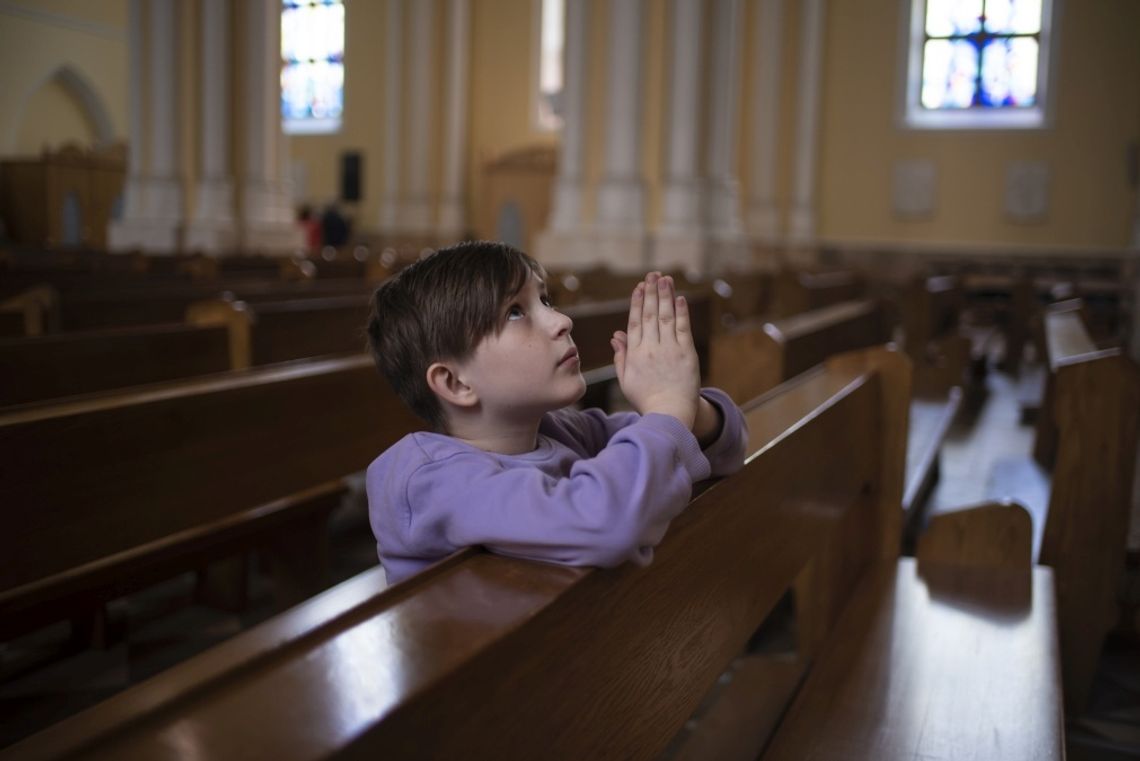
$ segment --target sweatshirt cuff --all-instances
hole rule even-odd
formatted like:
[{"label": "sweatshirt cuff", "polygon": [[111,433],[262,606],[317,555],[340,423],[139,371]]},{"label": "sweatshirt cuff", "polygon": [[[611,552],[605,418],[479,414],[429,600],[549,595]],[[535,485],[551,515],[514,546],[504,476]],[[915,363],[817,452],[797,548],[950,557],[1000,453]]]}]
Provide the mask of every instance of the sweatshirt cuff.
[{"label": "sweatshirt cuff", "polygon": [[691,431],[674,416],[657,413],[650,413],[642,417],[643,421],[673,440],[675,447],[675,457],[678,464],[684,467],[694,483],[708,478],[711,473],[711,467],[705,453],[701,449],[698,441]]},{"label": "sweatshirt cuff", "polygon": [[743,462],[745,434],[742,427],[739,409],[731,399],[722,390],[710,387],[701,388],[700,395],[719,410],[722,421],[722,426],[719,436],[703,450],[713,469],[718,468],[715,464],[723,461],[739,464]]}]

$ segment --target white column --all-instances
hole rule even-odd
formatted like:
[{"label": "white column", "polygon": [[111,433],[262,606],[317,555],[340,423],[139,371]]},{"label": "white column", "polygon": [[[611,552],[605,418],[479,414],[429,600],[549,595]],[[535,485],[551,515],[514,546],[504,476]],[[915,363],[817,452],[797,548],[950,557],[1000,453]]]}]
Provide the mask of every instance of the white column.
[{"label": "white column", "polygon": [[389,231],[397,229],[401,204],[400,187],[400,172],[402,152],[402,125],[404,112],[402,106],[402,80],[403,0],[387,0],[384,40],[384,112],[385,126],[382,150],[382,190],[379,225],[382,230]]},{"label": "white column", "polygon": [[128,90],[129,106],[129,131],[128,175],[124,205],[124,219],[136,219],[145,216],[146,206],[142,184],[145,173],[146,158],[144,75],[145,61],[143,23],[143,0],[130,0],[129,6],[128,37],[129,53]]},{"label": "white column", "polygon": [[821,74],[823,53],[822,43],[824,12],[824,0],[802,0],[802,27],[798,89],[799,96],[792,201],[789,225],[789,241],[795,244],[808,244],[816,238],[815,182]]},{"label": "white column", "polygon": [[781,232],[776,196],[777,151],[779,135],[779,98],[781,78],[781,44],[784,28],[784,0],[759,0],[754,30],[753,79],[754,83],[751,139],[751,187],[748,220],[749,231],[760,242],[774,244],[779,240]]},{"label": "white column", "polygon": [[464,143],[466,137],[468,92],[470,0],[447,0],[447,41],[445,48],[449,57],[446,75],[446,104],[444,122],[445,134],[442,194],[440,206],[439,232],[442,239],[454,239],[464,234],[466,226],[464,197],[463,174],[465,156]]},{"label": "white column", "polygon": [[279,0],[245,0],[246,28],[244,49],[245,59],[241,68],[244,78],[241,103],[245,120],[244,143],[245,160],[242,175],[242,213],[240,237],[243,246],[248,252],[289,253],[303,244],[302,235],[294,220],[282,169],[283,143],[280,109],[280,54],[281,6]]},{"label": "white column", "polygon": [[739,203],[739,186],[736,169],[737,147],[739,61],[740,5],[739,0],[715,0],[714,37],[712,52],[707,153],[709,198],[708,221],[712,235],[721,238],[739,237],[741,230]]},{"label": "white column", "polygon": [[435,61],[437,49],[434,43],[435,3],[428,0],[418,0],[412,4],[410,41],[412,48],[409,76],[409,131],[407,143],[407,194],[398,227],[412,233],[423,234],[432,232],[433,200],[430,194],[429,182],[431,167],[430,140],[433,122],[433,104],[435,89]]},{"label": "white column", "polygon": [[702,0],[672,0],[672,22],[669,60],[670,72],[667,149],[660,233],[666,235],[699,235],[702,224],[701,203],[702,199],[698,149],[700,129],[702,67],[701,54],[703,26]]},{"label": "white column", "polygon": [[147,68],[144,29],[144,0],[130,0],[128,6],[128,144],[127,171],[121,219],[113,220],[108,227],[108,248],[113,251],[130,250],[141,245],[138,228],[147,213],[148,205],[146,178],[146,165],[145,82],[144,73]]},{"label": "white column", "polygon": [[585,123],[585,109],[586,53],[590,0],[567,0],[566,7],[563,79],[563,121],[559,172],[554,189],[551,216],[551,229],[558,233],[572,233],[580,231],[582,223]]},{"label": "white column", "polygon": [[642,90],[642,0],[623,0],[610,3],[608,66],[603,177],[597,195],[596,225],[600,231],[639,235],[644,229],[644,190],[640,167],[640,125]]},{"label": "white column", "polygon": [[230,180],[229,119],[229,83],[230,70],[229,22],[230,0],[201,0],[201,34],[200,65],[201,81],[200,132],[201,148],[194,217],[187,230],[186,245],[187,250],[216,254],[226,251],[236,244],[233,209],[233,188]]}]

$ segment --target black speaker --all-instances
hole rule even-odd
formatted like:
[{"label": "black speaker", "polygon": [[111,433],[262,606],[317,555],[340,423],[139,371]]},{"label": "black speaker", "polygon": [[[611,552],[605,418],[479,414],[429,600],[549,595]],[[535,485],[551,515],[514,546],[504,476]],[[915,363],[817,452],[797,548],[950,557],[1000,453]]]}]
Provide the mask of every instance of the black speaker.
[{"label": "black speaker", "polygon": [[359,151],[350,151],[342,154],[341,161],[341,170],[340,197],[342,201],[351,202],[357,202],[361,200],[362,194],[361,184],[362,180],[362,157]]}]

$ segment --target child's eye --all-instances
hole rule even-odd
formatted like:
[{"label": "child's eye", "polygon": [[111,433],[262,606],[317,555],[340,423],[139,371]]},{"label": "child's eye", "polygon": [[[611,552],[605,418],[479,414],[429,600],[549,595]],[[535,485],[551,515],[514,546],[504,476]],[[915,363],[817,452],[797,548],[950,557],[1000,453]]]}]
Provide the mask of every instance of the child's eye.
[{"label": "child's eye", "polygon": [[549,307],[554,308],[552,301],[548,295],[544,294],[540,298],[541,303],[545,306]]},{"label": "child's eye", "polygon": [[521,307],[517,305],[512,305],[507,311],[507,319],[510,320],[520,319],[525,315]]}]

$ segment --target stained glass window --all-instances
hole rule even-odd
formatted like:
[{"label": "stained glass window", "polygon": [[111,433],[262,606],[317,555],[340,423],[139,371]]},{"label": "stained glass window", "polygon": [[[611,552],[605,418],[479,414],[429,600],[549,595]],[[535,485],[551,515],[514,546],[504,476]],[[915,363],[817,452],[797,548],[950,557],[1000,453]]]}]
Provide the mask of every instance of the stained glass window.
[{"label": "stained glass window", "polygon": [[281,47],[282,62],[281,81],[281,106],[283,130],[288,133],[321,133],[334,132],[340,128],[344,104],[344,6],[342,0],[283,0]]},{"label": "stained glass window", "polygon": [[1045,68],[1049,32],[1050,0],[912,0],[912,43],[906,117],[911,126],[955,126],[974,127],[997,126],[1025,127],[1040,126],[1044,120]]}]

